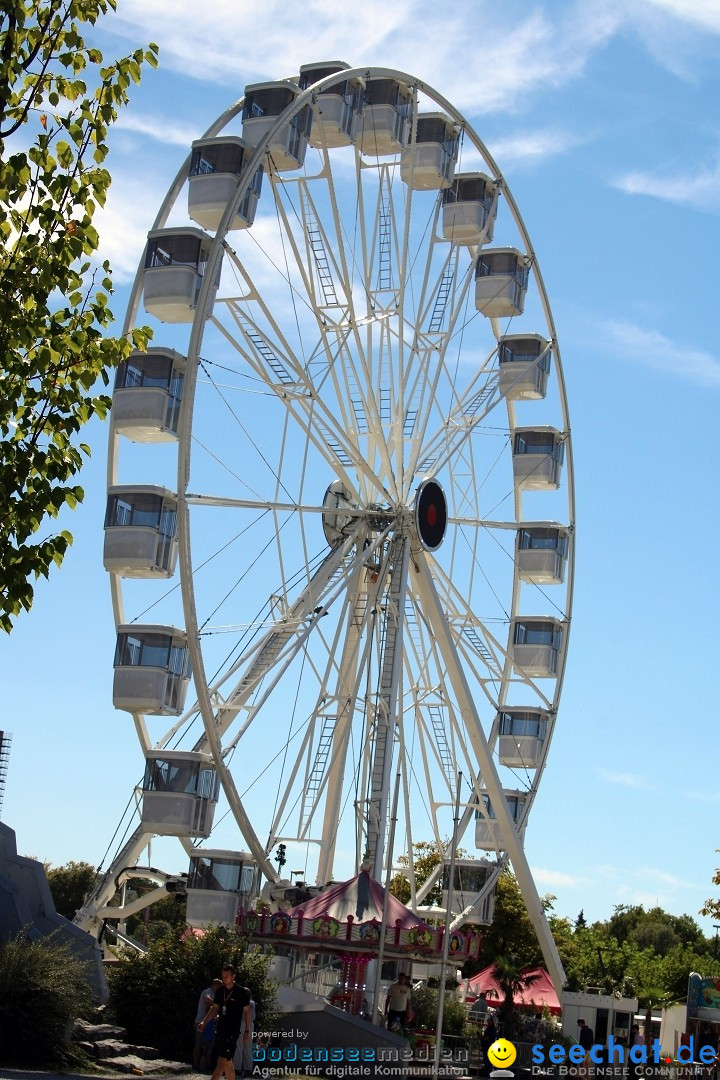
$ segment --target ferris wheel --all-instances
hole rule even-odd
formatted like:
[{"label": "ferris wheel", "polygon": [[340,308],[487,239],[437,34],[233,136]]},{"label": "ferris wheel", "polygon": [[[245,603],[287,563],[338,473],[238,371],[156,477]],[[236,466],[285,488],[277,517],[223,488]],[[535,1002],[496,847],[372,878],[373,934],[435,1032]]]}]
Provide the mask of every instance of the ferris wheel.
[{"label": "ferris wheel", "polygon": [[574,504],[569,419],[555,328],[536,257],[514,199],[492,156],[460,112],[427,84],[404,72],[334,63],[305,65],[295,78],[253,85],[195,142],[158,212],[133,288],[126,328],[151,318],[153,347],[131,356],[117,372],[110,443],[105,548],[117,632],[114,703],[132,714],[145,759],[140,822],[86,910],[101,911],[120,869],[133,863],[153,835],[176,835],[197,862],[222,818],[270,884],[281,876],[272,856],[278,845],[318,885],[352,875],[365,857],[380,879],[405,856],[413,906],[422,902],[435,878],[416,892],[412,860],[416,841],[471,850],[475,885],[450,882],[456,918],[489,921],[494,881],[509,857],[540,935],[543,917],[521,844],[555,726],[566,656],[573,580]]}]

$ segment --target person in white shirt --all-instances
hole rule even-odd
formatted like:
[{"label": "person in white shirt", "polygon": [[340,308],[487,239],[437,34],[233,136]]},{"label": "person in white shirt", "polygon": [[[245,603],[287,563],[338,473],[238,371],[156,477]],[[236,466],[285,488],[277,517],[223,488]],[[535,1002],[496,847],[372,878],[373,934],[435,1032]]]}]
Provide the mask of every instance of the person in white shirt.
[{"label": "person in white shirt", "polygon": [[410,977],[405,974],[400,974],[397,981],[388,990],[385,1008],[388,1030],[395,1026],[404,1027],[409,1017],[411,997]]}]

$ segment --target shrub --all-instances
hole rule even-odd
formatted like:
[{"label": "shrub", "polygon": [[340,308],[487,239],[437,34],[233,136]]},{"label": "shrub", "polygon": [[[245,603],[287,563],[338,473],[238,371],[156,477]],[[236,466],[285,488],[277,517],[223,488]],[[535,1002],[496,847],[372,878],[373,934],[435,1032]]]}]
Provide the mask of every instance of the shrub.
[{"label": "shrub", "polygon": [[127,1029],[131,1042],[156,1047],[162,1055],[178,1060],[191,1060],[195,1034],[193,1025],[200,993],[219,974],[223,963],[232,962],[237,968],[237,983],[249,987],[257,1008],[256,1027],[264,1029],[272,1026],[275,1013],[275,987],[267,975],[270,957],[253,948],[248,949],[246,939],[231,930],[214,927],[201,937],[181,936],[174,932],[159,940],[151,942],[145,955],[127,954],[109,970],[110,1004],[119,1023]]},{"label": "shrub", "polygon": [[[439,994],[438,989],[428,986],[412,990],[412,1008],[415,1013],[414,1026],[419,1027],[436,1028]],[[462,1036],[466,1019],[466,1008],[453,991],[446,992],[443,1010],[442,1034],[450,1036]]]},{"label": "shrub", "polygon": [[29,941],[23,934],[0,945],[0,1053],[5,1064],[31,1065],[66,1064],[72,1059],[69,1043],[73,1020],[91,1008],[92,996],[84,965],[66,945],[55,943],[51,940]]}]

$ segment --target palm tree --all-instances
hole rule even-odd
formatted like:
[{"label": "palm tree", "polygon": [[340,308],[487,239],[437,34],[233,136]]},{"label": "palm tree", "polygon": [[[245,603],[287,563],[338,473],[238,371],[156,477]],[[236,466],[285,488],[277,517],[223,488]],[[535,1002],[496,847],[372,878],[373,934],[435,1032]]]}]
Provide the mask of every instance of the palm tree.
[{"label": "palm tree", "polygon": [[514,957],[497,956],[494,962],[493,978],[503,995],[503,1000],[499,1008],[499,1015],[502,1025],[502,1033],[504,1038],[511,1038],[515,1027],[515,1017],[514,1000],[521,992],[535,983],[539,976],[535,973],[524,972],[518,965]]}]

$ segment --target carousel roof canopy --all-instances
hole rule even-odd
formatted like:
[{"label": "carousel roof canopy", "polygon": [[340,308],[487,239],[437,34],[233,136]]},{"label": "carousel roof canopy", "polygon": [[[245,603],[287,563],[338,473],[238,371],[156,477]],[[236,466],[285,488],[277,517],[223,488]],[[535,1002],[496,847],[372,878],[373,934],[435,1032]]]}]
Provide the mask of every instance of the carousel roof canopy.
[{"label": "carousel roof canopy", "polygon": [[[355,951],[378,954],[383,920],[383,908],[387,902],[386,932],[382,955],[434,959],[442,955],[445,926],[432,927],[390,894],[386,896],[384,887],[364,870],[347,882],[329,886],[317,895],[285,912],[239,911],[237,919],[237,928],[255,942],[277,942],[308,950],[341,953]],[[447,953],[459,960],[478,955],[481,939],[474,926],[468,926],[451,932]]]},{"label": "carousel roof canopy", "polygon": [[[385,890],[382,884],[362,870],[357,876],[345,882],[331,885],[305,903],[291,909],[290,915],[301,912],[306,920],[326,914],[342,922],[350,916],[359,921],[375,920],[382,921],[385,898]],[[399,920],[403,929],[428,925],[390,893],[387,898],[387,925],[394,928]]]}]

